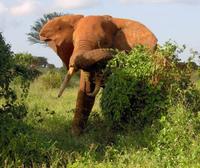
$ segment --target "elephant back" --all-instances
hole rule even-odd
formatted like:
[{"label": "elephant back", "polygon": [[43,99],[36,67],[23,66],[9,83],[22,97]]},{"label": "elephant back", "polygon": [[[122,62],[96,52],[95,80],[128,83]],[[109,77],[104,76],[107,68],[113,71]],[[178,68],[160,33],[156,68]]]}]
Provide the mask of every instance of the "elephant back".
[{"label": "elephant back", "polygon": [[120,50],[124,50],[129,51],[134,47],[139,44],[144,45],[149,48],[152,49],[154,49],[157,43],[157,39],[155,36],[147,27],[140,23],[136,21],[125,19],[114,18],[113,17],[112,22],[117,26],[118,30],[115,37],[114,38],[114,47]]}]

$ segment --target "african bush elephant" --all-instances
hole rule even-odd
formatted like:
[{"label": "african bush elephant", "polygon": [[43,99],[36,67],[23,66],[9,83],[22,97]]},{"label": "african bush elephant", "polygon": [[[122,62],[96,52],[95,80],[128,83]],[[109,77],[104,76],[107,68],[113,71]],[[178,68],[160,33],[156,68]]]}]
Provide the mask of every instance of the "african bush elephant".
[{"label": "african bush elephant", "polygon": [[81,70],[80,77],[80,83],[76,106],[75,114],[72,125],[72,132],[75,134],[80,134],[85,127],[89,115],[94,103],[96,95],[100,87],[102,76],[98,72],[96,64],[100,64],[108,60],[113,58],[114,54],[113,48],[114,49],[129,51],[136,45],[141,44],[153,50],[156,46],[157,40],[154,34],[146,27],[142,24],[138,22],[126,19],[114,18],[108,15],[102,16],[93,16],[73,15],[67,15],[63,16],[57,17],[47,22],[40,31],[40,39],[47,42],[49,46],[53,49],[65,64],[68,70],[67,74],[62,85],[58,96],[60,97],[71,77],[76,71]]}]

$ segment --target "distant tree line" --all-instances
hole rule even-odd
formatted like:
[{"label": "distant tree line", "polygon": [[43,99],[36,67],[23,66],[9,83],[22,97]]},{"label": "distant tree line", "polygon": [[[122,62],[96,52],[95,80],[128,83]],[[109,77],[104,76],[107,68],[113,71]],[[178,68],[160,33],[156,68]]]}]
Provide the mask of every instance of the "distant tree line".
[{"label": "distant tree line", "polygon": [[33,56],[32,54],[28,53],[18,53],[14,55],[14,59],[16,64],[26,66],[24,67],[35,68],[51,68],[49,69],[55,68],[55,65],[53,64],[48,63],[47,58],[40,56]]}]

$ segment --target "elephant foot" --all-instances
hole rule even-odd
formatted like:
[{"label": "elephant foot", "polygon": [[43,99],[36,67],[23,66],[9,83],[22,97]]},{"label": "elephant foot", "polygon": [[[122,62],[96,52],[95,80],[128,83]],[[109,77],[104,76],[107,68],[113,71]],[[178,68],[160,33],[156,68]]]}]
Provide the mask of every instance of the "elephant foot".
[{"label": "elephant foot", "polygon": [[72,135],[78,136],[83,133],[84,129],[86,126],[88,118],[88,114],[87,116],[82,115],[84,114],[78,114],[80,115],[75,114],[75,116],[73,120],[72,125],[71,131]]},{"label": "elephant foot", "polygon": [[72,126],[71,130],[71,134],[74,136],[80,136],[83,132],[84,129],[78,126]]}]

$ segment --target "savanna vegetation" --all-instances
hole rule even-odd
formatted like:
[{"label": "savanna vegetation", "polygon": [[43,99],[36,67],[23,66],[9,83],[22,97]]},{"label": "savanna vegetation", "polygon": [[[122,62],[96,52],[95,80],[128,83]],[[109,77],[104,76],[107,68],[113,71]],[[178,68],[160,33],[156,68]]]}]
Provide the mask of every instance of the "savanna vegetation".
[{"label": "savanna vegetation", "polygon": [[200,54],[192,51],[187,62],[182,63],[178,56],[184,51],[185,47],[178,47],[175,43],[168,42],[162,46],[158,46],[156,52],[152,53],[142,46],[138,46],[129,53],[120,52],[108,63],[104,73],[106,78],[105,87],[99,94],[95,105],[89,119],[88,125],[83,134],[79,137],[75,137],[70,134],[70,127],[74,110],[78,84],[78,76],[74,77],[62,98],[56,98],[62,78],[66,72],[63,68],[59,69],[52,66],[48,67],[47,64],[36,64],[35,58],[26,53],[15,54],[11,52],[10,45],[6,43],[2,35],[0,34],[0,126],[0,167],[66,167],[70,168],[97,167],[153,167],[200,167],[200,101],[199,68],[192,60]]}]

